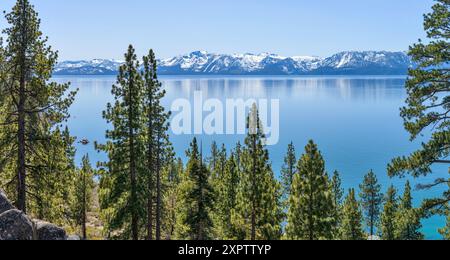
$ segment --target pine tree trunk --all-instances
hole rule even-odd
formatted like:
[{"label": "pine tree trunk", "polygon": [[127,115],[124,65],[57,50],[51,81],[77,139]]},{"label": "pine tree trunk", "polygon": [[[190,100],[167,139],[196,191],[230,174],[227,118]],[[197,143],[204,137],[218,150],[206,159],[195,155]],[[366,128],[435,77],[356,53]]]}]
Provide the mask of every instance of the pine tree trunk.
[{"label": "pine tree trunk", "polygon": [[152,97],[150,92],[149,97],[149,103],[148,126],[148,141],[147,139],[148,145],[148,168],[149,174],[148,179],[148,189],[147,212],[148,218],[147,229],[147,240],[153,240],[153,168],[154,170],[153,163],[153,116],[151,106],[152,108]]},{"label": "pine tree trunk", "polygon": [[256,148],[256,136],[254,136],[253,141],[253,148],[252,146],[253,152],[253,156],[252,154],[253,160],[253,164],[252,175],[253,173],[252,180],[252,203],[251,224],[251,240],[255,241],[256,239],[256,188],[256,163],[257,159]]},{"label": "pine tree trunk", "polygon": [[[17,110],[18,116],[18,177],[17,196],[18,196],[16,204],[17,208],[26,214],[27,213],[26,202],[26,141],[25,137],[26,133],[25,111],[26,95],[26,52],[27,44],[26,39],[22,39],[22,43],[20,57],[20,68],[19,97]],[[21,29],[23,38],[25,37],[27,29],[27,19],[28,18],[24,17],[22,23],[22,27]],[[22,14],[26,14],[26,6],[27,5],[23,4],[22,9]]]},{"label": "pine tree trunk", "polygon": [[[17,204],[17,208],[22,211],[26,214],[27,211],[26,206],[26,161],[25,126],[25,100],[26,96],[25,91],[26,86],[25,73],[25,64],[22,64],[23,70],[22,68],[19,90],[18,113],[18,169],[18,178],[17,197],[18,195]],[[25,63],[25,61],[22,62]]]},{"label": "pine tree trunk", "polygon": [[129,147],[130,151],[130,171],[131,193],[131,225],[132,239],[137,241],[139,237],[138,234],[138,216],[136,208],[137,199],[136,182],[136,158],[135,149],[134,126],[134,105],[133,98],[134,82],[130,80],[129,93],[129,107],[130,105],[129,114],[129,119],[128,117],[129,125],[129,136],[130,142]]},{"label": "pine tree trunk", "polygon": [[159,135],[158,138],[158,147],[157,152],[158,150],[157,157],[157,167],[156,171],[157,177],[156,183],[157,189],[157,198],[156,205],[157,203],[156,216],[156,240],[160,240],[161,238],[161,183],[160,164],[160,152]]},{"label": "pine tree trunk", "polygon": [[87,189],[86,178],[84,171],[83,173],[83,196],[82,215],[82,232],[83,240],[86,240],[87,238],[86,221],[87,223],[87,206],[86,189]]}]

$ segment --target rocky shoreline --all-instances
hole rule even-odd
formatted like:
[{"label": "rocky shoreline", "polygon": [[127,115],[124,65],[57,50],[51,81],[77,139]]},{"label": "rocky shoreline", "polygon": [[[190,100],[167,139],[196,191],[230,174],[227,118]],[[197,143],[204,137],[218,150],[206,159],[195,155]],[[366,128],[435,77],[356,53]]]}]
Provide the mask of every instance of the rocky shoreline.
[{"label": "rocky shoreline", "polygon": [[1,189],[0,191],[0,240],[73,240],[81,240],[76,236],[68,236],[65,231],[65,230],[55,225],[39,220],[32,219],[28,216],[14,207]]}]

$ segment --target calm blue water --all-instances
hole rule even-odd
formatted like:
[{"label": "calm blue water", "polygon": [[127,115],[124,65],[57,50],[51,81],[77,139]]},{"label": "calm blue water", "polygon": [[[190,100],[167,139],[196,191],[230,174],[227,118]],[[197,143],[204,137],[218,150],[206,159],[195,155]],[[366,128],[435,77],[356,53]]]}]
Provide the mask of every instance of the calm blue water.
[{"label": "calm blue water", "polygon": [[[399,109],[405,100],[404,77],[227,77],[162,77],[167,94],[164,104],[168,109],[175,99],[182,98],[192,100],[194,91],[202,91],[204,99],[212,98],[222,100],[233,98],[280,99],[280,140],[278,145],[269,147],[274,172],[279,172],[288,143],[294,142],[298,153],[302,152],[308,140],[313,139],[319,146],[326,160],[328,171],[340,170],[345,188],[358,187],[366,173],[371,169],[375,171],[384,187],[393,184],[403,191],[405,179],[388,179],[386,172],[386,166],[393,157],[408,154],[419,147],[418,143],[409,143],[409,137],[403,127],[403,122],[399,115]],[[72,134],[80,138],[86,138],[91,141],[91,145],[78,147],[77,161],[84,153],[89,153],[92,161],[104,160],[106,156],[94,152],[92,141],[104,142],[104,131],[108,127],[101,115],[107,103],[113,100],[109,91],[116,78],[108,76],[91,76],[67,77],[59,76],[54,79],[59,82],[72,82],[72,88],[80,88],[79,94],[71,109],[72,118],[68,121]],[[209,136],[198,136],[203,142],[204,150],[208,150],[212,141],[225,144],[230,148],[234,146],[238,140],[243,141],[243,135],[221,135]],[[443,218],[436,217],[424,221],[424,231],[428,239],[436,239],[440,237],[437,230],[445,224]],[[171,137],[178,156],[184,157],[184,152],[193,137],[191,134]],[[437,177],[448,177],[448,168],[442,167],[435,167],[435,174],[418,180],[413,180],[413,184],[431,182]],[[442,187],[431,191],[415,191],[414,195],[417,205],[422,199],[440,195],[446,187]]]}]

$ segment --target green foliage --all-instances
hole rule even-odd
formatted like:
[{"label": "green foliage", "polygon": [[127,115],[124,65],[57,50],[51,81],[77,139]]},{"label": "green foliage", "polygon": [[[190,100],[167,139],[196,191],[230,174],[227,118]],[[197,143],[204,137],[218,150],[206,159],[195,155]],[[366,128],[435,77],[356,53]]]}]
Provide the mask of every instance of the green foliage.
[{"label": "green foliage", "polygon": [[383,196],[381,192],[381,186],[378,182],[377,178],[372,169],[364,178],[363,184],[360,185],[360,189],[361,191],[360,195],[362,202],[362,206],[364,211],[366,223],[370,230],[370,236],[373,236],[375,233],[375,228],[377,225],[379,220],[381,204],[383,203]]},{"label": "green foliage", "polygon": [[227,239],[231,240],[236,238],[236,228],[232,222],[232,211],[236,208],[237,202],[237,188],[239,184],[239,170],[236,158],[236,152],[233,152],[228,159],[222,158],[226,160],[223,175],[220,176],[215,185],[217,194],[216,207],[214,213],[216,233],[216,237],[220,239]]},{"label": "green foliage", "polygon": [[233,225],[238,228],[236,238],[241,240],[245,239],[250,240],[275,240],[281,237],[282,230],[281,226],[282,218],[280,185],[275,178],[270,164],[268,151],[265,147],[265,137],[256,105],[254,104],[251,110],[248,118],[247,127],[248,132],[242,152],[240,156],[241,168],[239,177],[240,181],[237,190],[237,197],[236,208],[233,212],[232,221]]},{"label": "green foliage", "polygon": [[138,70],[140,65],[136,57],[134,48],[130,45],[125,56],[126,62],[120,68],[117,78],[117,84],[112,86],[112,92],[116,103],[107,105],[107,109],[104,113],[104,118],[114,127],[106,132],[106,137],[109,141],[104,145],[97,145],[98,149],[107,152],[109,157],[109,162],[100,165],[103,167],[101,178],[100,191],[101,207],[103,211],[105,226],[108,233],[115,237],[123,239],[132,239],[136,240],[140,238],[139,227],[144,221],[146,204],[145,193],[145,175],[143,169],[144,142],[141,137],[143,129],[142,124],[143,119],[142,106],[143,83]]},{"label": "green foliage", "polygon": [[215,196],[213,187],[210,183],[210,173],[203,161],[202,155],[200,154],[196,138],[194,138],[187,153],[186,153],[189,158],[186,173],[186,178],[182,184],[181,190],[182,194],[182,199],[179,216],[179,224],[178,237],[179,239],[202,240],[206,240],[212,237],[213,222],[211,216],[214,205]]},{"label": "green foliage", "polygon": [[339,173],[335,171],[332,178],[331,183],[331,188],[333,203],[333,219],[335,220],[333,224],[333,235],[336,239],[340,237],[340,228],[342,224],[343,206],[344,190],[342,187],[342,182]]},{"label": "green foliage", "polygon": [[[407,105],[401,110],[401,114],[405,121],[405,128],[411,135],[411,140],[414,140],[424,132],[433,131],[430,140],[422,145],[422,149],[415,152],[408,157],[401,157],[394,159],[388,167],[388,171],[391,176],[403,176],[409,172],[414,178],[432,173],[431,166],[436,163],[450,163],[446,160],[450,154],[449,144],[450,136],[448,117],[450,110],[450,97],[448,93],[450,89],[449,63],[450,59],[450,2],[446,0],[437,0],[431,13],[425,15],[424,27],[428,38],[427,44],[421,41],[410,47],[409,54],[417,66],[409,71],[409,75],[406,85],[408,96],[406,101]],[[448,189],[439,199],[425,201],[423,208],[427,210],[434,210],[438,213],[444,214],[450,200],[450,193]],[[448,179],[439,179],[434,183],[427,186],[429,188],[449,183]]]},{"label": "green foliage", "polygon": [[6,38],[6,46],[0,48],[0,150],[0,171],[2,175],[0,186],[5,189],[11,198],[16,198],[15,203],[18,208],[35,217],[61,224],[69,222],[70,213],[66,203],[69,195],[71,181],[74,173],[73,156],[74,151],[72,145],[74,140],[69,134],[68,129],[61,133],[60,126],[69,116],[68,109],[74,100],[75,92],[68,92],[69,85],[50,82],[52,72],[57,60],[57,53],[53,51],[40,30],[40,21],[36,12],[28,0],[18,0],[10,13],[6,14],[6,20],[9,25],[3,32]]},{"label": "green foliage", "polygon": [[413,208],[412,201],[411,187],[409,181],[407,181],[402,199],[401,199],[399,208],[397,216],[397,232],[396,237],[400,240],[423,240],[424,236],[420,231],[422,227],[421,221],[420,210]]},{"label": "green foliage", "polygon": [[362,224],[363,218],[359,202],[356,199],[355,193],[354,189],[351,189],[346,199],[343,207],[342,222],[340,233],[341,233],[341,239],[346,240],[366,240],[367,236],[364,232]]},{"label": "green foliage", "polygon": [[447,219],[446,226],[443,228],[439,230],[439,232],[443,237],[443,239],[449,241],[450,239],[450,212],[447,212]]},{"label": "green foliage", "polygon": [[306,147],[304,153],[298,162],[297,173],[294,178],[290,199],[289,200],[290,204],[288,216],[288,223],[286,229],[286,235],[288,239],[303,240],[320,240],[333,238],[332,226],[335,221],[333,217],[333,199],[329,179],[325,169],[325,163],[323,158],[315,143],[311,140]]},{"label": "green foliage", "polygon": [[285,208],[287,208],[288,200],[290,194],[294,176],[296,172],[296,166],[297,162],[294,144],[291,142],[288,146],[287,152],[285,157],[284,159],[284,163],[281,172],[282,194],[282,198],[285,205]]},{"label": "green foliage", "polygon": [[384,240],[396,240],[399,238],[395,235],[398,233],[398,227],[396,219],[398,212],[399,208],[397,194],[397,190],[392,185],[388,190],[385,196],[385,200],[382,214],[380,220],[380,228],[379,232],[381,233],[381,238]]},{"label": "green foliage", "polygon": [[87,216],[88,212],[92,210],[93,198],[93,191],[95,187],[94,177],[95,175],[95,170],[92,168],[89,157],[90,156],[86,155],[82,158],[82,165],[81,169],[77,170],[74,182],[74,198],[72,202],[72,210],[76,223],[80,228],[81,234],[83,239],[87,239],[87,230],[86,226],[87,222]]},{"label": "green foliage", "polygon": [[170,113],[167,113],[161,103],[161,99],[165,96],[166,91],[162,89],[162,84],[159,82],[157,74],[157,62],[154,51],[150,50],[148,56],[143,57],[143,65],[144,69],[142,75],[143,89],[142,98],[143,122],[142,127],[145,143],[144,147],[145,151],[145,155],[144,166],[147,172],[145,178],[146,185],[147,209],[147,239],[153,240],[153,227],[155,227],[155,236],[157,240],[161,239],[162,222],[164,186],[162,178],[164,167],[172,162],[172,149],[167,132],[169,127],[168,120]]}]

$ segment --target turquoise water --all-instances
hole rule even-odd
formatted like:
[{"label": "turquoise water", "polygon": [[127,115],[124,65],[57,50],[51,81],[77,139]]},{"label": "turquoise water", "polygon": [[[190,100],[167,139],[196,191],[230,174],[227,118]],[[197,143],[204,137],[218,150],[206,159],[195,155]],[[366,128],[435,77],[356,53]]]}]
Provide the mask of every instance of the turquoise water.
[{"label": "turquoise water", "polygon": [[[402,191],[406,179],[391,179],[387,177],[386,166],[392,158],[401,155],[407,155],[419,147],[419,143],[411,143],[398,112],[406,97],[404,86],[405,77],[398,77],[178,77],[165,77],[161,79],[167,92],[164,104],[169,109],[174,99],[183,98],[192,101],[195,91],[202,91],[204,100],[213,98],[223,101],[227,99],[278,99],[280,103],[280,139],[277,145],[269,147],[273,168],[277,174],[280,170],[288,143],[293,141],[299,154],[308,140],[313,139],[319,146],[326,160],[326,167],[329,172],[337,170],[341,173],[345,188],[358,187],[366,173],[372,168],[385,188],[392,183]],[[79,94],[71,109],[72,118],[68,122],[73,135],[90,140],[91,145],[78,147],[77,161],[87,152],[93,161],[106,159],[104,155],[96,153],[92,145],[93,141],[104,142],[104,131],[108,126],[101,116],[107,102],[112,101],[110,89],[116,78],[108,76],[89,76],[69,77],[59,76],[54,79],[59,82],[72,82],[72,88],[80,88]],[[208,150],[212,141],[225,144],[230,148],[243,139],[243,135],[200,135],[204,150]],[[436,239],[440,237],[437,230],[444,225],[444,220],[438,216],[424,221],[424,232],[428,239]],[[184,152],[194,135],[172,135],[171,139],[178,156],[184,157]],[[448,168],[440,166],[434,169],[433,175],[416,180],[412,180],[413,184],[431,182],[438,177],[448,177]],[[426,191],[414,191],[417,206],[424,198],[437,196],[444,191],[445,187]]]}]

